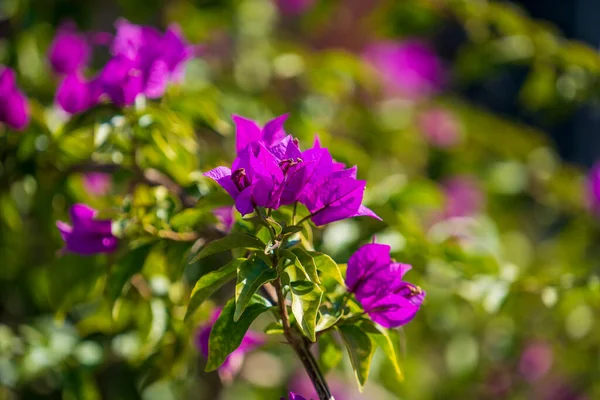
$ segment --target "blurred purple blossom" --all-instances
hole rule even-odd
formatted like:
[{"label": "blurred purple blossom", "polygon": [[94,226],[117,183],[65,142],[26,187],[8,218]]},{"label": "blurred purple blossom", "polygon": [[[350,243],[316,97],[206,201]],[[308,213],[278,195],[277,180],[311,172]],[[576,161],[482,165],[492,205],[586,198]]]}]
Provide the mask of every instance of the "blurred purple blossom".
[{"label": "blurred purple blossom", "polygon": [[596,215],[600,216],[600,160],[594,164],[594,165],[590,170],[587,179],[586,185],[588,206],[591,212]]},{"label": "blurred purple blossom", "polygon": [[391,328],[401,326],[411,321],[419,310],[426,293],[418,287],[403,280],[403,275],[412,268],[409,264],[394,263],[390,256],[390,246],[372,243],[363,246],[351,256],[348,262],[346,277],[346,284],[349,292],[354,293],[356,297],[372,320],[387,328]]},{"label": "blurred purple blossom", "polygon": [[89,194],[97,196],[102,196],[107,194],[110,192],[112,185],[112,177],[110,174],[98,172],[88,172],[83,177],[83,183],[86,190]]},{"label": "blurred purple blossom", "polygon": [[14,129],[19,130],[23,130],[29,123],[30,117],[28,100],[21,90],[17,87],[15,74],[13,70],[0,64],[0,123],[4,123]]},{"label": "blurred purple blossom", "polygon": [[539,342],[530,343],[525,349],[522,354],[519,363],[519,372],[526,380],[531,382],[539,380],[549,372],[553,362],[553,352],[551,347],[548,343],[539,341]]},{"label": "blurred purple blossom", "polygon": [[89,61],[91,53],[91,48],[86,38],[81,34],[77,32],[75,26],[71,23],[61,25],[50,47],[48,55],[50,63],[54,71],[58,74],[66,75],[73,74],[81,70]]},{"label": "blurred purple blossom", "polygon": [[484,205],[485,200],[484,195],[475,177],[463,175],[464,176],[456,176],[446,180],[441,184],[446,195],[446,202],[444,214],[444,218],[473,216],[481,211]]},{"label": "blurred purple blossom", "polygon": [[224,206],[216,208],[212,211],[218,221],[218,225],[220,230],[224,232],[229,233],[233,226],[235,221],[234,216],[234,207],[230,206]]},{"label": "blurred purple blossom", "polygon": [[72,225],[58,220],[56,224],[65,243],[65,251],[85,255],[89,255],[101,253],[107,253],[115,251],[118,245],[118,239],[113,236],[111,228],[112,222],[109,220],[94,220],[98,212],[85,204],[74,204],[70,210],[70,214]]},{"label": "blurred purple blossom", "polygon": [[[248,331],[237,349],[228,356],[218,370],[222,379],[229,380],[233,379],[241,369],[245,354],[252,351],[258,347],[262,346],[265,342],[263,335],[252,331]],[[214,324],[217,320],[221,312],[221,308],[217,308],[213,312],[209,321],[199,327],[196,333],[195,340],[196,347],[205,359],[208,355],[210,334]]]},{"label": "blurred purple blossom", "polygon": [[291,15],[295,15],[300,14],[305,12],[315,4],[315,0],[276,0],[278,6],[282,14]]},{"label": "blurred purple blossom", "polygon": [[432,146],[440,148],[450,148],[455,146],[460,142],[461,136],[461,129],[460,124],[454,115],[449,111],[442,108],[435,108],[424,111],[419,117],[418,123],[424,135]]},{"label": "blurred purple blossom", "polygon": [[386,91],[390,95],[400,95],[412,100],[418,100],[436,93],[441,89],[445,82],[445,71],[440,60],[430,46],[424,42],[415,39],[401,42],[384,41],[370,45],[363,54],[365,58],[379,73]]},{"label": "blurred purple blossom", "polygon": [[102,89],[98,80],[93,80],[89,81],[84,78],[78,73],[74,73],[65,76],[58,89],[56,95],[56,102],[63,110],[71,114],[76,114],[87,110],[97,104],[102,93]]}]

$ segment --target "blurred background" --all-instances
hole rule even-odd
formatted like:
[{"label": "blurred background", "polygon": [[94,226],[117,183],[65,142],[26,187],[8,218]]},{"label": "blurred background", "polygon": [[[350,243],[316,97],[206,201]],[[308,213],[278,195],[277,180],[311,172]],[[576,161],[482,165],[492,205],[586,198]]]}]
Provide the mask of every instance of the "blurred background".
[{"label": "blurred background", "polygon": [[[248,353],[233,377],[203,372],[204,361],[195,343],[198,329],[209,317],[211,305],[201,308],[193,327],[182,321],[181,311],[197,278],[214,268],[216,259],[188,264],[189,244],[164,241],[153,247],[138,274],[146,284],[133,281],[125,296],[109,304],[102,299],[108,266],[119,269],[121,258],[57,256],[62,244],[54,221],[67,219],[68,206],[83,201],[101,210],[117,209],[169,225],[176,231],[193,230],[206,223],[206,207],[227,201],[205,195],[208,189],[199,171],[231,162],[234,146],[231,113],[265,121],[274,116],[290,112],[286,129],[308,147],[316,133],[338,161],[359,166],[359,177],[368,181],[366,201],[386,222],[361,219],[339,222],[315,233],[316,247],[343,264],[358,246],[373,237],[392,246],[394,259],[414,265],[409,279],[427,291],[427,299],[417,317],[400,332],[405,382],[395,382],[386,359],[377,353],[366,392],[358,394],[347,356],[328,374],[336,399],[600,399],[600,327],[597,310],[600,305],[600,231],[587,171],[600,156],[600,89],[600,2],[593,0],[551,1],[431,0],[0,0],[0,63],[15,69],[19,85],[30,100],[32,123],[22,134],[0,127],[0,399],[278,399],[289,387],[310,397],[312,389],[291,354],[276,337],[267,337],[267,345]],[[159,190],[141,188],[130,197],[127,146],[118,140],[123,126],[103,107],[69,119],[53,101],[60,78],[53,74],[46,55],[53,38],[62,23],[70,22],[86,34],[113,33],[118,18],[163,29],[175,22],[189,42],[201,46],[200,56],[188,62],[184,82],[172,86],[152,114],[152,140],[144,150],[146,166],[161,172],[191,196],[200,197],[198,216],[174,219],[186,207]],[[123,164],[123,169],[90,177],[79,166],[91,158]],[[98,44],[86,73],[92,77],[109,58],[105,48]],[[230,295],[232,287],[216,294],[214,305]]]}]

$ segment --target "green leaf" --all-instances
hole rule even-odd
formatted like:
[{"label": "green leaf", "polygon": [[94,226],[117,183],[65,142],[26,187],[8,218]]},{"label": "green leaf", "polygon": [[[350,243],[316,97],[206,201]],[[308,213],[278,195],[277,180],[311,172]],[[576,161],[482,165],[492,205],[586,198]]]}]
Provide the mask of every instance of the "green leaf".
[{"label": "green leaf", "polygon": [[399,353],[398,353],[391,336],[391,333],[396,331],[390,331],[373,323],[370,321],[361,321],[360,327],[381,349],[393,366],[397,378],[400,383],[404,380],[404,376],[400,366]]},{"label": "green leaf", "polygon": [[376,349],[370,337],[357,326],[353,325],[342,325],[337,327],[341,335],[349,355],[354,372],[359,386],[359,390],[362,391],[368,377],[372,358]]},{"label": "green leaf", "polygon": [[316,342],[316,332],[315,330],[317,314],[322,300],[323,294],[322,290],[315,284],[309,281],[301,280],[303,281],[292,281],[290,284],[292,299],[292,312],[298,323],[301,330],[312,342]]},{"label": "green leaf", "polygon": [[266,217],[265,220],[275,231],[275,235],[278,236],[281,234],[283,229],[282,226],[271,217]]},{"label": "green leaf", "polygon": [[266,283],[274,280],[278,277],[276,269],[270,267],[260,258],[254,255],[239,266],[237,272],[237,282],[235,292],[235,307],[234,320],[238,321],[255,292]]},{"label": "green leaf", "polygon": [[311,255],[313,259],[317,269],[320,273],[320,276],[324,286],[328,289],[332,290],[335,286],[340,285],[345,286],[345,282],[339,267],[337,263],[329,256],[325,254],[316,252],[312,252],[308,254]]},{"label": "green leaf", "polygon": [[317,267],[313,258],[308,252],[301,248],[297,248],[290,251],[295,254],[303,266],[311,281],[317,284],[322,284],[318,274]]},{"label": "green leaf", "polygon": [[292,225],[293,226],[288,226],[283,229],[282,234],[285,235],[297,233],[302,231],[303,229],[303,227],[302,226]]},{"label": "green leaf", "polygon": [[258,295],[254,295],[241,318],[238,321],[234,321],[235,303],[235,299],[230,299],[223,309],[219,317],[212,328],[209,340],[209,354],[205,371],[209,372],[215,370],[221,366],[229,354],[236,350],[240,345],[251,324],[259,315],[268,310],[271,306],[267,300]]},{"label": "green leaf", "polygon": [[279,253],[282,261],[288,260],[293,263],[283,268],[290,277],[290,281],[301,280],[310,280],[310,278],[304,267],[296,255],[289,250],[283,250]]},{"label": "green leaf", "polygon": [[264,329],[264,333],[270,335],[283,335],[284,333],[283,327],[281,323],[277,322],[274,322],[270,324]]},{"label": "green leaf", "polygon": [[111,266],[111,271],[107,279],[105,291],[108,299],[112,304],[118,299],[122,292],[123,288],[130,279],[143,268],[146,259],[152,247],[152,244],[145,244],[130,251],[116,263]]},{"label": "green leaf", "polygon": [[191,295],[185,317],[185,321],[195,312],[206,299],[225,284],[236,276],[238,266],[247,260],[244,258],[239,258],[233,260],[224,266],[214,271],[212,271],[202,276],[196,283]]},{"label": "green leaf", "polygon": [[326,311],[321,311],[318,316],[318,321],[316,327],[316,332],[320,332],[329,328],[333,326],[338,321],[339,321],[343,314],[341,312],[337,313],[338,315],[331,314]]},{"label": "green leaf", "polygon": [[343,357],[342,350],[339,344],[335,339],[331,333],[325,333],[319,337],[318,343],[319,353],[319,364],[321,367],[323,374],[327,374],[331,370],[333,369],[339,364]]},{"label": "green leaf", "polygon": [[238,232],[234,232],[223,238],[209,242],[193,259],[190,263],[193,263],[203,258],[213,254],[237,248],[249,248],[262,250],[265,248],[265,244],[260,240],[254,236]]}]

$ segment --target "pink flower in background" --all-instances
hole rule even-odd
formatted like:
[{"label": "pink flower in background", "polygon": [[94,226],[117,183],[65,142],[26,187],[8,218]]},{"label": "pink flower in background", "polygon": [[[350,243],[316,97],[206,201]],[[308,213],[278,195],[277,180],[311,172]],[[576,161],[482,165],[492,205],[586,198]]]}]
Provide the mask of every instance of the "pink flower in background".
[{"label": "pink flower in background", "polygon": [[528,345],[523,352],[519,364],[519,372],[526,380],[531,382],[539,380],[547,374],[551,367],[553,362],[553,351],[549,344],[545,342],[535,342]]},{"label": "pink flower in background", "polygon": [[112,186],[112,178],[110,174],[103,173],[97,172],[88,172],[83,177],[83,183],[86,190],[89,194],[99,196],[107,195],[110,191]]},{"label": "pink flower in background", "polygon": [[73,74],[77,72],[88,63],[91,53],[91,47],[86,39],[83,35],[76,31],[74,24],[69,23],[63,25],[59,28],[50,48],[48,55],[50,63],[53,69],[57,74],[66,75]]},{"label": "pink flower in background", "polygon": [[277,5],[282,13],[288,15],[295,15],[300,14],[305,12],[315,4],[315,0],[277,0]]},{"label": "pink flower in background", "polygon": [[[218,370],[220,377],[224,380],[231,380],[237,375],[241,368],[244,360],[245,354],[266,343],[263,335],[252,331],[248,331],[237,349],[228,356]],[[221,312],[221,308],[217,308],[213,312],[209,321],[199,327],[195,337],[195,343],[196,347],[205,358],[208,357],[209,343],[210,334],[213,326]]]},{"label": "pink flower in background", "polygon": [[600,161],[597,161],[591,169],[588,175],[586,187],[587,191],[587,198],[588,206],[591,212],[595,214],[600,216]]},{"label": "pink flower in background", "polygon": [[13,70],[0,64],[0,123],[4,123],[14,129],[19,130],[23,130],[29,123],[30,119],[29,110],[29,106],[27,98],[21,90],[17,87],[15,74]]},{"label": "pink flower in background", "polygon": [[235,221],[234,216],[234,207],[230,206],[224,206],[213,209],[213,213],[218,221],[218,225],[219,229],[225,232],[229,233],[231,230]]},{"label": "pink flower in background", "polygon": [[455,146],[460,142],[461,136],[461,127],[459,122],[451,112],[442,108],[435,108],[424,111],[419,117],[418,123],[421,130],[428,141],[431,145],[440,148],[449,148]]},{"label": "pink flower in background", "polygon": [[456,176],[443,182],[442,186],[446,196],[446,202],[444,214],[445,218],[472,216],[480,212],[484,204],[484,196],[476,179],[470,176]]},{"label": "pink flower in background", "polygon": [[379,72],[387,93],[391,95],[400,95],[409,99],[416,100],[429,96],[439,91],[445,82],[445,72],[440,59],[426,43],[416,40],[407,40],[403,42],[386,41],[370,45],[364,53],[365,59]]},{"label": "pink flower in background", "polygon": [[84,255],[92,255],[102,253],[109,253],[115,251],[118,246],[118,239],[112,233],[112,224],[111,220],[99,220],[95,219],[98,213],[96,210],[84,204],[74,204],[70,210],[71,224],[60,221],[55,222],[65,244],[64,251]]}]

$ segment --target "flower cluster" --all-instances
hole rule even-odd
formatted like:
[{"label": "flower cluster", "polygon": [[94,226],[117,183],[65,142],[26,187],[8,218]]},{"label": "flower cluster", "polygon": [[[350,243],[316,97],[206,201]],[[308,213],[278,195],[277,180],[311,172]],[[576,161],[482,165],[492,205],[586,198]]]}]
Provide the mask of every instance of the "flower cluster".
[{"label": "flower cluster", "polygon": [[443,85],[445,81],[445,72],[440,60],[433,50],[424,42],[417,40],[407,40],[403,42],[381,42],[370,45],[363,54],[365,58],[379,73],[386,89],[390,95],[400,95],[410,100],[418,100],[436,93]]},{"label": "flower cluster", "polygon": [[105,94],[114,104],[121,107],[133,104],[137,96],[142,94],[149,98],[158,98],[163,95],[169,82],[181,80],[186,62],[196,53],[195,47],[188,44],[184,39],[177,25],[170,26],[164,34],[152,27],[136,25],[122,19],[116,22],[116,34],[109,43],[111,58],[100,72],[93,79],[86,79],[82,71],[90,60],[91,44],[84,36],[78,33],[71,27],[64,27],[60,29],[51,46],[49,54],[50,63],[56,73],[64,76],[56,94],[56,102],[66,111],[72,114],[82,112],[97,104]]},{"label": "flower cluster", "polygon": [[0,65],[0,123],[4,123],[14,129],[21,130],[25,128],[29,122],[29,107],[26,97],[16,84],[15,72],[11,69]]},{"label": "flower cluster", "polygon": [[118,239],[112,233],[112,222],[109,220],[96,220],[97,211],[84,204],[74,204],[70,210],[72,225],[66,223],[61,221],[57,221],[57,226],[64,241],[66,251],[83,255],[88,255],[113,252],[118,247]]},{"label": "flower cluster", "polygon": [[600,215],[600,162],[597,162],[591,169],[588,176],[587,181],[587,194],[587,198],[588,206],[591,212],[596,215]]},{"label": "flower cluster", "polygon": [[347,268],[346,285],[349,292],[354,294],[372,320],[387,328],[398,327],[411,321],[420,307],[426,293],[420,288],[403,280],[404,275],[413,267],[409,265],[394,262],[390,257],[390,246],[386,245],[373,243],[364,245],[350,257]]},{"label": "flower cluster", "polygon": [[366,181],[358,180],[356,167],[346,169],[344,165],[334,161],[328,149],[322,148],[317,140],[312,148],[301,151],[297,140],[290,135],[286,135],[283,125],[288,115],[283,115],[272,120],[262,128],[253,121],[237,116],[233,117],[236,127],[236,144],[238,155],[230,168],[222,166],[205,173],[225,189],[232,197],[239,212],[243,215],[251,213],[258,207],[274,209],[297,202],[306,206],[311,214],[312,221],[317,225],[321,225],[351,217],[362,216],[378,217],[362,204]]},{"label": "flower cluster", "polygon": [[[233,379],[237,374],[241,368],[244,360],[245,354],[264,344],[265,340],[262,335],[253,331],[248,331],[244,337],[239,347],[227,357],[223,363],[219,368],[218,372],[222,379],[227,380]],[[217,320],[222,310],[221,308],[215,308],[209,321],[198,329],[195,339],[195,343],[196,347],[204,357],[208,357],[209,351],[209,340],[211,331],[213,326]]]}]

